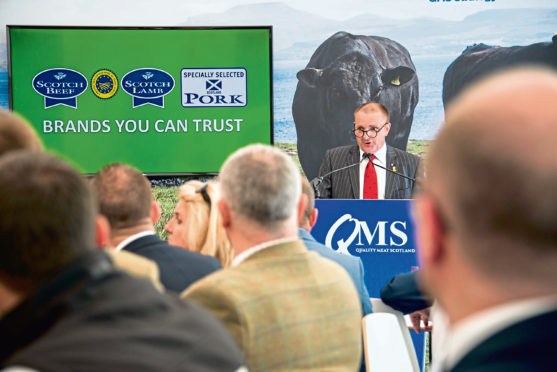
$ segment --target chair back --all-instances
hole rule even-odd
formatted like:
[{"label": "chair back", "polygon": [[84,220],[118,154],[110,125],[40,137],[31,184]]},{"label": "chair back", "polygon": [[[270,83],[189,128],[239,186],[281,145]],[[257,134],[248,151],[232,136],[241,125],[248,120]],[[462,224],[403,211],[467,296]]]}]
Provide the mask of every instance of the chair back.
[{"label": "chair back", "polygon": [[369,314],[363,318],[364,351],[366,367],[367,372],[381,372],[386,371],[407,372],[419,372],[420,370],[415,351],[406,322],[402,313],[393,309],[378,299],[371,298],[373,313]]}]

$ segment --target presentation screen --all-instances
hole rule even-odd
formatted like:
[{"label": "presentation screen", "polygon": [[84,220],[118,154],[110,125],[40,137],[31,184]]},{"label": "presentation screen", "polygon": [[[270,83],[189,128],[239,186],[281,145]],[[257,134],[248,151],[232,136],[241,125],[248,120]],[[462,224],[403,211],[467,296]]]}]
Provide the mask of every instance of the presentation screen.
[{"label": "presentation screen", "polygon": [[228,155],[240,147],[252,143],[273,144],[272,111],[272,27],[163,28],[140,28],[8,26],[10,108],[30,121],[48,150],[72,162],[84,173],[96,173],[105,163],[124,162],[149,175],[216,173]]}]

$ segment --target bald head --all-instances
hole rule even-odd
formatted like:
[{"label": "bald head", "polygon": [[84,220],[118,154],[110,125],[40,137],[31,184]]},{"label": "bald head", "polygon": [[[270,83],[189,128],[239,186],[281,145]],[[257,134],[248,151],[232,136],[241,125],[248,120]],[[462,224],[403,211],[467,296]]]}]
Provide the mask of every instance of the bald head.
[{"label": "bald head", "polygon": [[456,237],[463,256],[480,271],[496,279],[505,280],[526,278],[539,283],[550,281],[557,284],[557,188],[557,73],[546,70],[522,68],[497,74],[469,88],[447,108],[445,125],[431,149],[429,156],[427,188],[437,201],[446,229]]},{"label": "bald head", "polygon": [[368,102],[361,105],[354,111],[354,115],[358,114],[359,112],[366,113],[380,112],[386,118],[386,122],[389,122],[390,118],[390,115],[388,110],[383,104],[376,102]]}]

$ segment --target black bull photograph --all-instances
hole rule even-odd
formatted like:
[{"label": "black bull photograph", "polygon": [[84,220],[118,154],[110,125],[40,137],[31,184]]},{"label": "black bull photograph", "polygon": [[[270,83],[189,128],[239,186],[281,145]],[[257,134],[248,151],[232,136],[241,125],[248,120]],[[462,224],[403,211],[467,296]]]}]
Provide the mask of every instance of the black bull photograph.
[{"label": "black bull photograph", "polygon": [[[325,153],[328,149],[355,143],[352,133],[355,109],[364,103],[374,101],[383,104],[390,112],[391,129],[387,138],[387,145],[406,150],[415,108],[419,99],[419,80],[410,55],[406,48],[397,42],[384,37],[356,35],[345,32],[337,32],[322,43],[315,51],[304,69],[297,72],[298,81],[292,105],[292,113],[296,128],[298,153],[302,168],[309,179],[316,177]],[[469,46],[448,66],[443,79],[443,102],[444,106],[469,84],[486,75],[497,70],[522,64],[538,64],[557,69],[557,34],[550,42],[542,42],[524,46],[503,47],[486,45],[482,43]]]}]

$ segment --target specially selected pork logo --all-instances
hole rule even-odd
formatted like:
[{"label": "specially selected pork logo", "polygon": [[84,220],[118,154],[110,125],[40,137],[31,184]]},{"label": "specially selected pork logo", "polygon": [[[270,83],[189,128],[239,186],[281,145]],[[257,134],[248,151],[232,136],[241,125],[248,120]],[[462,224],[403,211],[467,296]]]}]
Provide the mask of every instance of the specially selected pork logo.
[{"label": "specially selected pork logo", "polygon": [[162,70],[154,68],[142,68],[128,72],[121,80],[121,84],[122,88],[125,92],[133,97],[133,108],[147,104],[151,104],[160,107],[164,107],[164,96],[170,93],[173,89],[175,84],[174,79],[170,74]]},{"label": "specially selected pork logo", "polygon": [[181,79],[182,107],[243,107],[247,105],[247,72],[245,68],[183,68],[181,71]]},{"label": "specially selected pork logo", "polygon": [[81,95],[87,88],[88,82],[84,75],[74,70],[63,68],[52,68],[39,73],[33,78],[32,85],[35,91],[39,94],[44,97],[44,104],[45,109],[58,105],[63,105],[77,109],[77,96]]}]

